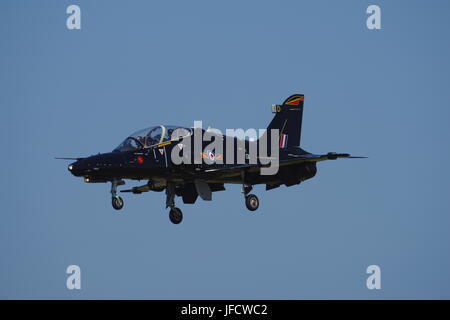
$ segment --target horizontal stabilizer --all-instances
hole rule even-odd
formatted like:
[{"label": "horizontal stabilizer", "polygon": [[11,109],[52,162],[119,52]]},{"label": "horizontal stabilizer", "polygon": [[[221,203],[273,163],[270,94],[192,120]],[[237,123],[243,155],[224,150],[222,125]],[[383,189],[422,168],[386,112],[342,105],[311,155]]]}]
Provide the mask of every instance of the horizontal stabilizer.
[{"label": "horizontal stabilizer", "polygon": [[288,155],[294,158],[292,158],[280,161],[280,164],[284,165],[293,163],[304,162],[316,162],[328,160],[335,160],[339,158],[366,158],[368,157],[360,156],[351,156],[350,154],[346,153],[341,153],[329,152],[329,153],[322,155],[311,154],[307,154],[299,155],[290,154]]}]

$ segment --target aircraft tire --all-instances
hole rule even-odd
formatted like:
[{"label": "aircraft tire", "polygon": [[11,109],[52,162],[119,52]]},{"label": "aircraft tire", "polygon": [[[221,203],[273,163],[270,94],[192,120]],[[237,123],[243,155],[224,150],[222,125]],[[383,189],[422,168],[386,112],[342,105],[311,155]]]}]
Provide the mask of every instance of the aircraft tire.
[{"label": "aircraft tire", "polygon": [[123,199],[119,196],[114,196],[116,197],[112,197],[112,206],[115,210],[119,210],[123,208],[124,204],[124,203]]},{"label": "aircraft tire", "polygon": [[178,224],[182,222],[183,216],[182,212],[179,208],[175,207],[171,209],[169,213],[169,217],[170,221],[174,224]]},{"label": "aircraft tire", "polygon": [[248,210],[253,211],[257,210],[259,206],[259,200],[257,196],[253,194],[250,194],[245,197],[245,203]]}]

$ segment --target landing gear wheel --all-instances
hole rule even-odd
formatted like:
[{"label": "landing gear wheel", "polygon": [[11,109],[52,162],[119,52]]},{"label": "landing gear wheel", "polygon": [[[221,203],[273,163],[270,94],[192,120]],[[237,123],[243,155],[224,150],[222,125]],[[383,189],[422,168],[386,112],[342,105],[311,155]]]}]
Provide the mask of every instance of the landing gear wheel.
[{"label": "landing gear wheel", "polygon": [[257,196],[253,194],[250,194],[245,197],[245,202],[247,209],[251,211],[255,211],[259,206],[259,200]]},{"label": "landing gear wheel", "polygon": [[112,197],[112,207],[117,210],[119,210],[123,208],[124,203],[123,199],[119,196],[114,196],[116,197]]},{"label": "landing gear wheel", "polygon": [[182,222],[183,216],[182,212],[179,208],[175,207],[171,209],[169,213],[169,217],[170,221],[174,224],[178,224]]}]

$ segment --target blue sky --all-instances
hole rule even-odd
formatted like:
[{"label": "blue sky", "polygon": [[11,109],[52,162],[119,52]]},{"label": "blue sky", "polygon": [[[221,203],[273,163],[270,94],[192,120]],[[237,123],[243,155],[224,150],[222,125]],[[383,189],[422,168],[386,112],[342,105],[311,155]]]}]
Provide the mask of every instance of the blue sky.
[{"label": "blue sky", "polygon": [[[0,298],[104,298],[167,299],[228,298],[243,299],[450,298],[450,252],[448,183],[450,175],[448,86],[450,82],[449,1],[25,1],[2,1],[0,5],[0,86],[2,165],[0,241]],[[124,195],[125,207],[119,215],[111,208],[108,184],[85,184],[68,173],[66,162],[52,159],[56,156],[84,156],[113,150],[130,132],[162,123],[192,126],[195,119],[217,128],[265,128],[272,117],[269,107],[294,93],[306,94],[301,147],[313,153],[335,151],[369,156],[369,159],[319,163],[317,177],[298,186],[265,191],[261,185],[254,188],[261,205],[255,214],[246,210],[239,186],[227,186],[227,191],[214,194],[212,202],[200,201],[194,205],[178,203],[184,214],[184,222],[176,227],[169,222],[163,194]],[[381,6],[383,29],[374,31],[366,29],[366,9],[371,3]],[[73,3],[82,7],[82,30],[67,30],[65,9]],[[73,263],[82,269],[82,290],[66,289],[66,268]],[[373,264],[381,266],[382,290],[366,289],[366,267]]]}]

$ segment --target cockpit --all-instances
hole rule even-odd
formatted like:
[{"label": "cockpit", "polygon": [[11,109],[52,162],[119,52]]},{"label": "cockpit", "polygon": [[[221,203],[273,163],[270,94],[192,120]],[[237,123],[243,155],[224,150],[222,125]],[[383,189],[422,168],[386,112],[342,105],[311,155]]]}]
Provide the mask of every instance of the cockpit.
[{"label": "cockpit", "polygon": [[132,134],[123,141],[119,146],[114,149],[114,151],[120,151],[120,152],[133,150],[147,148],[160,144],[164,142],[173,140],[175,137],[180,138],[188,136],[192,134],[192,130],[184,127],[164,125],[160,125],[140,130]]}]

